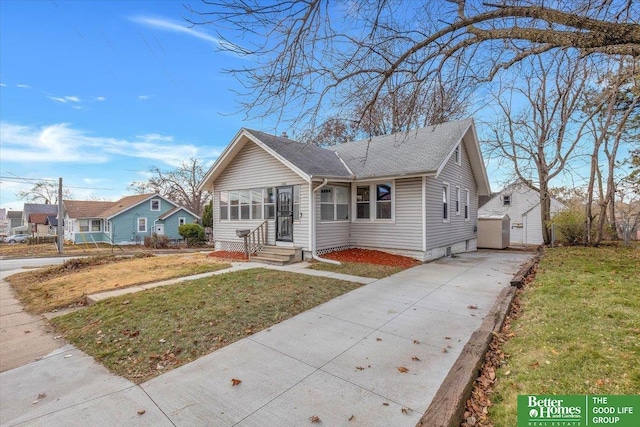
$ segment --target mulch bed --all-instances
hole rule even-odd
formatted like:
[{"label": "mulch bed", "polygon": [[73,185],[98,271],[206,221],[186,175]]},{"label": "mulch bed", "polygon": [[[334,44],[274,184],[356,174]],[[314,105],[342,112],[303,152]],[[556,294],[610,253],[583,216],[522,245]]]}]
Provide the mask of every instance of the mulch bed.
[{"label": "mulch bed", "polygon": [[325,258],[343,262],[368,263],[396,267],[409,268],[420,264],[420,261],[408,257],[396,255],[380,251],[374,250],[359,249],[355,248],[328,253],[322,256]]},{"label": "mulch bed", "polygon": [[241,261],[246,261],[246,259],[243,252],[225,251],[216,251],[208,254],[208,257],[216,258],[228,260]]}]

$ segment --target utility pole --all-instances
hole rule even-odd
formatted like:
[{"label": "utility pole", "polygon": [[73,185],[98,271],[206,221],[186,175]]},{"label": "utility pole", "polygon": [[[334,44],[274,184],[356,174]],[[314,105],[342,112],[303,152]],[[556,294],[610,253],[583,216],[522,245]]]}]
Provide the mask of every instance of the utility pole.
[{"label": "utility pole", "polygon": [[63,254],[64,227],[63,226],[64,217],[62,200],[63,194],[62,181],[62,177],[59,178],[58,195],[58,212],[57,219],[58,217],[57,234],[57,246],[59,254]]}]

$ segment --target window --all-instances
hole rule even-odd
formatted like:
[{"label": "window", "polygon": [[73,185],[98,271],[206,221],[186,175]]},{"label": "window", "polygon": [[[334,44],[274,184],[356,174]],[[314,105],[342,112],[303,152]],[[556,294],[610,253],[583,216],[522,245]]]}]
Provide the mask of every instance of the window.
[{"label": "window", "polygon": [[221,191],[220,194],[220,203],[219,201],[220,209],[220,220],[225,220],[229,219],[229,193],[226,191]]},{"label": "window", "polygon": [[150,201],[150,210],[153,211],[160,211],[160,200],[156,199]]},{"label": "window", "polygon": [[460,145],[459,145],[455,148],[454,155],[455,163],[459,165],[461,164],[460,151]]},{"label": "window", "polygon": [[262,198],[263,200],[262,189],[251,189],[251,219],[262,219],[263,215]]},{"label": "window", "polygon": [[91,220],[91,231],[94,232],[100,232],[101,230],[101,220],[93,219],[95,220]]},{"label": "window", "polygon": [[178,224],[179,226],[187,224],[186,223],[186,217],[178,217]]},{"label": "window", "polygon": [[469,190],[465,189],[466,197],[465,209],[464,214],[465,216],[465,220],[469,220],[470,218],[469,214],[470,196]]},{"label": "window", "polygon": [[368,185],[366,186],[357,186],[356,191],[356,201],[357,219],[370,219],[370,186]]},{"label": "window", "polygon": [[503,206],[510,206],[511,204],[511,195],[503,195]]},{"label": "window", "polygon": [[386,183],[382,184],[376,184],[376,219],[392,219],[392,197],[391,190],[392,186],[391,183]]},{"label": "window", "polygon": [[449,222],[449,208],[448,204],[449,196],[449,185],[444,183],[442,191],[443,213],[443,221],[447,222],[448,220]]},{"label": "window", "polygon": [[460,196],[461,196],[460,187],[456,187],[455,209],[455,211],[456,215],[460,215],[461,211],[460,206],[460,201],[461,203]]},{"label": "window", "polygon": [[250,190],[240,190],[239,193],[240,215],[240,220],[250,220],[250,194],[251,194]]},{"label": "window", "polygon": [[299,221],[300,219],[300,186],[294,186],[293,189],[293,220],[295,221]]},{"label": "window", "polygon": [[229,219],[232,220],[238,220],[239,218],[239,192],[237,191],[230,191],[229,194],[229,203],[230,207],[229,212]]},{"label": "window", "polygon": [[104,232],[106,233],[110,233],[111,231],[111,223],[109,221],[105,221],[104,226]]},{"label": "window", "polygon": [[147,218],[143,217],[139,217],[137,220],[137,232],[142,233],[146,233],[147,231]]},{"label": "window", "polygon": [[323,221],[343,221],[349,219],[349,189],[346,187],[336,186],[334,187],[323,187],[320,191],[321,195],[320,199],[321,219]]},{"label": "window", "polygon": [[264,190],[264,196],[263,200],[264,206],[264,219],[275,219],[275,188],[271,187]]},{"label": "window", "polygon": [[78,227],[78,231],[81,232],[89,232],[89,220],[83,219],[79,220],[77,220]]}]

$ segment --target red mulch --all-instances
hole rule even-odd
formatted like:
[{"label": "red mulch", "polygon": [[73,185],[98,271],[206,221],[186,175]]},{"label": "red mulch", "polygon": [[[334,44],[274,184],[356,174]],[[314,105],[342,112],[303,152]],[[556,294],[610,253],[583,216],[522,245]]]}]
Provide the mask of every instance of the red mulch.
[{"label": "red mulch", "polygon": [[216,258],[233,260],[240,261],[247,261],[243,252],[225,251],[216,251],[208,254],[207,256]]},{"label": "red mulch", "polygon": [[337,251],[323,255],[323,258],[331,259],[342,262],[366,263],[405,268],[409,268],[420,264],[420,261],[414,259],[409,257],[401,256],[375,250],[357,249],[349,249],[345,250]]}]

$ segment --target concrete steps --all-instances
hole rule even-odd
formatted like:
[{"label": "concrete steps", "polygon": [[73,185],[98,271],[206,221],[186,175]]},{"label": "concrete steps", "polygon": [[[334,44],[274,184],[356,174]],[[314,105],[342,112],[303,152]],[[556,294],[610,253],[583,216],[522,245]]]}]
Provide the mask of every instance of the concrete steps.
[{"label": "concrete steps", "polygon": [[286,265],[302,261],[302,249],[294,247],[264,246],[262,250],[253,255],[250,256],[250,261],[274,265]]}]

